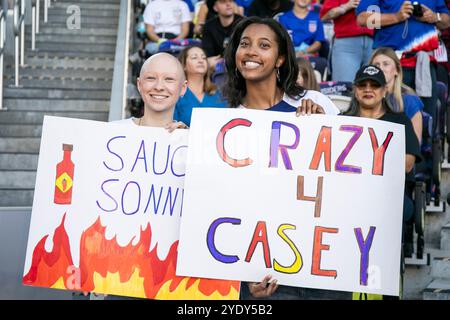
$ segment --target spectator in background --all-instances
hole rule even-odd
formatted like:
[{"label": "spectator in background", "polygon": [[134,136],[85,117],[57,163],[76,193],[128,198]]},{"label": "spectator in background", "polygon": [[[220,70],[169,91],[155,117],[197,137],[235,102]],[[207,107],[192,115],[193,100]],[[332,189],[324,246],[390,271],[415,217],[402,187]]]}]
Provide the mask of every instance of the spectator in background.
[{"label": "spectator in background", "polygon": [[310,62],[306,59],[302,57],[300,57],[296,59],[299,69],[297,80],[297,84],[302,87],[308,90],[311,90],[320,91],[320,86],[319,86],[315,72]]},{"label": "spectator in background", "polygon": [[[436,112],[437,95],[436,78],[436,64],[432,54],[439,44],[437,28],[442,29],[449,28],[449,19],[448,10],[443,0],[420,0],[421,16],[414,12],[414,8],[410,1],[396,0],[362,0],[356,10],[358,25],[375,28],[374,43],[374,48],[389,47],[395,50],[401,57],[400,61],[403,69],[404,83],[414,89],[422,99],[425,111],[432,116],[433,121],[437,121]],[[380,14],[367,11],[375,4],[381,10]]]},{"label": "spectator in background", "polygon": [[[414,217],[414,204],[412,200],[410,191],[411,185],[414,185],[414,165],[421,161],[420,146],[410,120],[404,113],[398,113],[394,111],[388,100],[383,97],[387,94],[386,83],[383,71],[374,65],[364,66],[357,72],[354,83],[354,95],[349,110],[343,115],[371,118],[400,124],[404,126],[405,132],[405,188],[403,210],[403,221],[404,225]],[[405,228],[403,228],[402,235],[404,239]]]},{"label": "spectator in background", "polygon": [[225,107],[227,102],[223,100],[219,91],[213,83],[211,83],[209,69],[206,55],[203,49],[198,46],[192,46],[181,51],[179,58],[185,73],[188,85],[186,92],[178,101],[175,107],[174,119],[182,122],[189,126],[190,126],[191,117],[193,108],[210,107]]},{"label": "spectator in background", "polygon": [[[198,14],[197,20],[194,29],[194,33],[202,38],[203,32],[203,28],[206,23],[207,22],[215,17],[218,13],[216,9],[214,9],[216,0],[205,0],[205,2],[201,4]],[[243,16],[245,10],[237,4],[233,0],[233,12],[237,15]]]},{"label": "spectator in background", "polygon": [[208,62],[211,68],[215,69],[217,63],[223,59],[223,52],[228,42],[234,27],[242,18],[242,17],[234,13],[235,4],[234,0],[214,0],[214,4],[213,8],[217,12],[217,16],[214,17],[206,22],[203,29],[202,45],[208,58]]},{"label": "spectator in background", "polygon": [[192,19],[188,6],[186,3],[180,0],[153,0],[147,5],[143,14],[147,37],[148,37],[150,41],[146,46],[147,53],[151,55],[157,52],[160,43],[168,39],[182,39],[187,37],[189,33],[189,24]]},{"label": "spectator in background", "polygon": [[329,20],[333,20],[334,24],[334,31],[335,37],[332,49],[332,56],[331,60],[332,66],[332,81],[344,81],[351,82],[358,69],[363,65],[367,64],[372,51],[373,41],[372,39],[374,31],[366,27],[362,27],[357,24],[355,9],[361,0],[325,0],[319,15],[323,21]]},{"label": "spectator in background", "polygon": [[321,47],[321,42],[325,40],[323,25],[317,13],[310,11],[311,0],[295,0],[294,9],[279,16],[279,21],[285,28],[291,36],[297,57],[308,55],[316,56]]},{"label": "spectator in background", "polygon": [[244,16],[248,16],[248,12],[249,8],[253,2],[255,0],[236,0],[237,5],[243,8],[244,12],[243,13]]},{"label": "spectator in background", "polygon": [[286,12],[292,9],[293,3],[289,0],[254,0],[248,9],[248,16],[257,16],[263,18],[271,18],[280,13]]},{"label": "spectator in background", "polygon": [[380,68],[383,72],[385,76],[387,84],[387,89],[388,93],[386,97],[390,103],[394,112],[404,112],[411,121],[419,142],[420,144],[422,137],[422,116],[423,104],[419,97],[414,92],[412,89],[403,84],[403,74],[400,62],[393,49],[384,47],[382,47],[375,50],[370,60],[370,63]]}]

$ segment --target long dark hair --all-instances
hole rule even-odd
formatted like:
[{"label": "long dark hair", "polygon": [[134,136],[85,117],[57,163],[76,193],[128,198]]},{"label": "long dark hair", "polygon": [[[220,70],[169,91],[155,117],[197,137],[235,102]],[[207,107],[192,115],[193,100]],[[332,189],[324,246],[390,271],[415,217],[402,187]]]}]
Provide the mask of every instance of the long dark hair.
[{"label": "long dark hair", "polygon": [[262,18],[255,16],[242,19],[236,26],[231,36],[230,41],[224,53],[225,63],[227,71],[227,79],[224,85],[223,94],[228,101],[230,107],[236,107],[241,104],[243,98],[247,93],[245,80],[237,69],[235,60],[236,52],[238,48],[242,34],[247,27],[252,24],[259,24],[268,26],[275,34],[278,45],[278,56],[283,55],[285,59],[284,63],[279,67],[280,81],[277,80],[277,86],[281,89],[291,98],[298,100],[305,94],[305,89],[296,84],[297,77],[299,69],[296,60],[294,49],[289,35],[282,25],[272,18]]}]

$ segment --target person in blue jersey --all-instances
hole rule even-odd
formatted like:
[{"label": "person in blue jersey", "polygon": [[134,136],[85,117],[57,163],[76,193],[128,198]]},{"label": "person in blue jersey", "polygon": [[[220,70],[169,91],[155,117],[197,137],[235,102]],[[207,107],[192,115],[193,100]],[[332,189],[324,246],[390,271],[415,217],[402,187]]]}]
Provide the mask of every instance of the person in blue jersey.
[{"label": "person in blue jersey", "polygon": [[[336,115],[339,111],[329,99],[319,92],[312,90],[306,90],[297,84],[298,67],[292,43],[288,33],[278,22],[270,18],[249,17],[244,19],[237,24],[225,52],[225,62],[227,69],[227,78],[224,88],[224,94],[228,101],[230,107],[269,111],[290,112],[300,115],[309,115],[313,113],[329,114]],[[336,299],[348,299],[352,294],[343,292],[284,286],[278,286],[277,281],[268,274],[260,283],[241,283],[241,299],[319,299],[323,298]]]},{"label": "person in blue jersey", "polygon": [[293,9],[290,11],[285,13],[279,17],[279,22],[286,28],[292,39],[295,49],[297,57],[308,55],[317,55],[321,47],[321,42],[325,40],[324,29],[318,13],[310,11],[311,0],[295,0]]},{"label": "person in blue jersey", "polygon": [[[373,49],[381,47],[391,47],[399,55],[404,75],[404,83],[415,90],[422,99],[425,111],[431,115],[436,122],[436,112],[437,93],[436,80],[436,61],[432,51],[438,48],[438,29],[442,30],[448,28],[450,23],[449,12],[443,0],[419,0],[413,2],[418,4],[415,11],[412,1],[394,0],[362,0],[356,10],[358,23],[362,26],[366,26],[375,30]],[[380,12],[375,14],[374,10]]]},{"label": "person in blue jersey", "polygon": [[205,51],[200,46],[193,46],[185,49],[180,53],[179,58],[184,70],[188,85],[186,92],[178,101],[175,108],[174,119],[182,122],[189,126],[190,126],[192,112],[193,108],[210,107],[225,107],[227,102],[222,99],[220,92],[214,84],[210,80],[210,75],[208,63]]}]

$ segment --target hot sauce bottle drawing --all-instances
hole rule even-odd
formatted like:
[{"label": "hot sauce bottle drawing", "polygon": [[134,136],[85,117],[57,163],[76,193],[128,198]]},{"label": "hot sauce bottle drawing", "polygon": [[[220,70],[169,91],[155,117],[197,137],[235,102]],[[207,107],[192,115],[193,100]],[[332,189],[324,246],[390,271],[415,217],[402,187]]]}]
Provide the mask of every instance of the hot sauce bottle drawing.
[{"label": "hot sauce bottle drawing", "polygon": [[56,176],[54,198],[54,204],[71,204],[72,198],[72,193],[74,173],[74,164],[71,159],[71,153],[73,149],[73,145],[69,144],[63,144],[63,152],[64,150],[63,160],[57,164],[56,169]]}]

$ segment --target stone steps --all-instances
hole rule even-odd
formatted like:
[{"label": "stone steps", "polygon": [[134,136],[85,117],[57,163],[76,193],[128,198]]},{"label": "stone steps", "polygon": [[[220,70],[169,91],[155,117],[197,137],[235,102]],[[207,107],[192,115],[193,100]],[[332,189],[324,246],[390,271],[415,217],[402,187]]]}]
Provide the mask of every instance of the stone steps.
[{"label": "stone steps", "polygon": [[[81,44],[71,42],[69,38],[64,42],[43,42],[37,41],[36,46],[39,50],[40,53],[45,51],[50,52],[73,52],[80,53],[101,54],[105,54],[106,56],[110,56],[114,55],[115,47],[115,43],[105,44],[98,44],[92,43],[92,45],[79,45]],[[27,43],[27,48],[31,47],[30,43]]]},{"label": "stone steps", "polygon": [[[11,137],[7,138],[3,137],[0,140],[0,152],[5,153],[38,153],[40,146],[40,137],[36,138],[28,138],[30,137],[23,138]],[[0,180],[0,186],[2,183]]]},{"label": "stone steps", "polygon": [[[43,29],[50,29],[50,30],[58,32],[63,29],[67,29],[73,32],[81,30],[84,28],[89,28],[93,29],[97,28],[104,29],[108,29],[115,30],[117,34],[117,26],[118,28],[117,22],[115,23],[109,23],[103,22],[99,23],[93,20],[88,22],[81,23],[80,25],[80,29],[72,28],[68,28],[65,19],[64,22],[59,22],[47,21],[49,22],[43,24]],[[41,23],[39,27],[39,31],[41,31]]]},{"label": "stone steps", "polygon": [[[47,68],[80,68],[84,69],[86,68],[96,70],[100,69],[109,70],[113,70],[114,63],[114,59],[102,59],[86,57],[81,58],[75,57],[59,56],[38,55],[34,56],[30,56],[26,57],[26,66],[31,67],[36,66],[36,68],[43,68],[44,66]],[[9,62],[9,63],[4,66],[7,68],[14,68],[13,62]]]},{"label": "stone steps", "polygon": [[434,279],[428,286],[424,291],[423,294],[423,299],[426,300],[450,300],[450,280]]},{"label": "stone steps", "polygon": [[0,173],[0,188],[5,189],[32,189],[35,187],[36,171],[6,171],[2,170]]},{"label": "stone steps", "polygon": [[[14,62],[10,56],[5,56],[3,103],[4,109],[0,111],[0,206],[32,206],[42,130],[42,123],[45,115],[102,121],[108,120],[116,45],[120,0],[59,0],[53,2],[48,12],[48,23],[43,23],[44,10],[41,6],[39,32],[36,36],[36,50],[31,51],[31,27],[27,24],[25,32],[25,66],[19,69],[19,87],[14,86],[15,74]],[[73,10],[68,10],[71,5],[80,9],[80,26],[73,24],[76,20]]]},{"label": "stone steps", "polygon": [[[53,18],[58,17],[64,17],[68,18],[74,15],[74,11],[72,8],[78,7],[81,16],[90,17],[114,17],[118,20],[119,10],[119,6],[104,5],[100,8],[97,6],[89,6],[83,5],[74,1],[72,4],[66,3],[62,7],[60,3],[59,6],[48,9],[48,21],[53,21]],[[44,10],[40,10],[40,15],[42,23],[44,20]]]},{"label": "stone steps", "polygon": [[108,121],[108,112],[76,112],[54,111],[31,111],[27,112],[19,111],[11,110],[13,111],[0,112],[0,125],[9,124],[33,124],[42,125],[44,116],[47,115],[54,116],[75,118],[82,119],[86,119],[100,121]]},{"label": "stone steps", "polygon": [[9,153],[0,153],[0,170],[10,170],[8,171],[17,170],[36,170],[38,162],[38,155],[36,152],[35,154],[29,153],[25,154]]},{"label": "stone steps", "polygon": [[[118,5],[120,4],[120,0],[77,0],[76,2],[77,4],[80,3],[82,4],[87,3],[100,5],[109,4],[114,4]],[[52,0],[50,9],[51,8],[57,3],[65,3],[74,4],[74,1],[72,0],[57,0],[59,1]]]},{"label": "stone steps", "polygon": [[450,280],[450,256],[445,256],[447,257],[435,257],[432,262],[432,270],[431,274],[434,279],[446,279]]},{"label": "stone steps", "polygon": [[6,207],[25,207],[32,206],[34,193],[34,187],[27,189],[0,189],[0,202],[1,206]]},{"label": "stone steps", "polygon": [[[116,45],[116,37],[113,35],[93,35],[63,34],[59,35],[51,34],[40,34],[42,33],[36,35],[36,42],[35,47],[39,48],[41,43],[46,42],[60,43],[64,43],[71,42],[69,43],[88,44],[111,44]],[[26,44],[27,48],[31,48],[31,34],[26,35]]]},{"label": "stone steps", "polygon": [[[114,71],[110,70],[100,69],[96,70],[92,67],[86,67],[85,69],[77,68],[71,68],[51,67],[51,68],[44,66],[39,67],[35,66],[25,66],[19,69],[19,77],[40,77],[42,80],[44,77],[63,78],[61,77],[69,78],[79,78],[102,79],[111,79]],[[9,67],[4,69],[4,77],[10,77],[15,75],[15,69]]]},{"label": "stone steps", "polygon": [[111,93],[107,90],[85,90],[61,89],[50,89],[28,88],[23,88],[5,87],[3,94],[4,98],[13,98],[17,99],[24,98],[32,99],[30,98],[45,99],[76,99],[99,100],[104,100],[109,101]]},{"label": "stone steps", "polygon": [[54,111],[81,112],[79,111],[88,112],[108,112],[109,108],[109,100],[96,100],[74,99],[36,99],[38,98],[30,99],[5,98],[3,102],[4,107],[10,111]]},{"label": "stone steps", "polygon": [[[58,1],[54,3],[53,3],[51,7],[50,9],[49,7],[49,12],[51,12],[62,9],[66,10],[69,6],[76,5],[82,10],[94,10],[98,9],[111,10],[119,10],[120,5],[117,1],[117,4],[113,3],[114,2],[108,3],[92,3],[88,2],[76,1],[75,5],[75,1],[61,2],[63,1]],[[43,8],[42,11],[43,13]]]},{"label": "stone steps", "polygon": [[6,138],[11,137],[40,137],[42,133],[42,125],[24,124],[4,124],[0,126],[0,137]]},{"label": "stone steps", "polygon": [[[99,16],[90,13],[89,10],[81,11],[79,18],[75,18],[73,11],[69,14],[64,11],[56,10],[57,12],[49,11],[48,20],[47,24],[45,22],[44,25],[50,24],[57,24],[59,23],[67,27],[67,23],[70,26],[76,22],[80,22],[80,28],[83,28],[84,24],[91,25],[112,25],[118,22],[118,14],[113,12],[111,14],[103,14]],[[41,10],[41,21],[44,22],[44,14]],[[108,11],[104,12],[108,13]],[[57,13],[60,12],[60,14]]]},{"label": "stone steps", "polygon": [[81,58],[83,59],[88,58],[93,59],[97,58],[98,59],[113,60],[115,56],[114,52],[101,53],[101,54],[83,51],[66,51],[60,48],[59,49],[51,50],[37,47],[35,51],[28,50],[27,55],[25,58],[25,64],[27,64],[27,57],[33,57],[41,55],[56,56],[65,56],[69,59]]},{"label": "stone steps", "polygon": [[[21,75],[19,85],[25,88],[41,88],[60,89],[71,88],[75,90],[91,89],[92,90],[98,89],[99,90],[111,90],[112,84],[112,79],[104,79],[102,80],[86,78],[81,79],[79,78],[74,79],[68,78],[63,79],[58,77],[58,79],[54,78],[53,79],[46,77],[40,78],[42,77],[22,77]],[[5,85],[13,88],[17,88],[14,85],[14,77],[9,77],[5,79]]]},{"label": "stone steps", "polygon": [[[83,26],[83,28],[77,29],[59,28],[52,28],[50,24],[41,22],[39,26],[39,33],[36,35],[59,35],[76,36],[74,35],[83,36],[81,35],[90,36],[117,36],[117,30],[108,28],[94,27],[90,28],[90,27]],[[26,34],[29,35],[25,38],[31,37],[31,28],[26,28]]]}]

